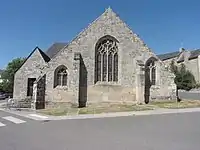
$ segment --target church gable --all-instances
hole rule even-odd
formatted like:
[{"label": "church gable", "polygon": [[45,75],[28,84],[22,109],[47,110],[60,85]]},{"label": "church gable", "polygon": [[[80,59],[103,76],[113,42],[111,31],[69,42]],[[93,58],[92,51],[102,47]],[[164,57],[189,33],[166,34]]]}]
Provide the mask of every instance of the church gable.
[{"label": "church gable", "polygon": [[41,74],[44,66],[50,60],[48,56],[40,49],[37,47],[36,47],[27,58],[23,64],[15,74],[14,81],[14,95],[13,93],[14,98],[18,99],[18,98],[22,99],[32,95],[32,91],[31,88],[34,82]]},{"label": "church gable", "polygon": [[16,75],[19,71],[20,73],[22,72],[26,74],[29,74],[27,73],[31,74],[31,72],[39,72],[39,71],[46,63],[50,61],[50,59],[42,50],[37,47],[30,53],[30,54],[22,65],[18,70],[16,73]]},{"label": "church gable", "polygon": [[[145,63],[147,59],[153,56],[157,59],[157,57],[136,34],[134,34],[130,28],[121,20],[117,14],[113,12],[111,8],[108,8],[103,14],[94,21],[84,30],[70,42],[68,46],[67,46],[56,55],[62,58],[64,53],[67,54],[67,51],[80,52],[82,56],[85,63],[86,67],[88,67],[88,74],[91,74],[90,78],[88,79],[91,84],[95,81],[94,73],[95,67],[95,56],[96,47],[101,38],[108,37],[112,37],[118,41],[118,48],[119,74],[118,72],[119,78],[119,82],[126,84],[134,84],[134,79],[129,75],[131,74],[133,75],[135,71],[134,68],[135,64],[134,60],[139,59],[143,60]],[[128,78],[124,79],[126,75]],[[123,79],[126,80],[127,81],[123,81]]]},{"label": "church gable", "polygon": [[[172,91],[174,87],[169,90],[168,85],[173,85],[173,79],[166,80],[166,76],[169,77],[170,73],[162,66],[162,62],[157,57],[131,29],[121,20],[117,14],[113,12],[111,8],[108,8],[105,12],[77,36],[67,45],[63,44],[57,49],[55,45],[45,54],[38,47],[33,51],[24,64],[16,74],[15,77],[14,93],[15,97],[23,98],[32,94],[27,94],[30,86],[27,81],[37,81],[38,77],[45,75],[45,98],[50,102],[66,102],[79,103],[79,105],[84,106],[86,102],[132,102],[139,99],[137,95],[141,94],[143,98],[149,99],[151,92],[151,96],[164,95],[160,92],[167,93]],[[144,90],[144,85],[146,91],[140,92]],[[150,84],[152,87],[150,90]]]},{"label": "church gable", "polygon": [[[154,55],[156,57],[152,52],[143,41],[139,38],[137,34],[133,33],[133,32],[124,21],[122,21],[118,15],[110,8],[108,8],[104,13],[95,20],[72,40],[64,50],[82,51],[87,50],[87,45],[84,45],[86,46],[80,48],[79,46],[83,44],[90,44],[92,43],[93,45],[101,38],[107,35],[113,36],[117,39],[122,43],[124,43],[127,47],[133,45],[134,45],[135,49],[134,50],[141,54],[145,52],[147,52],[150,56]],[[128,54],[134,56],[135,58],[135,54],[131,53],[133,54]],[[92,41],[89,43],[87,43],[87,41]],[[123,42],[125,41],[130,41],[128,42]],[[60,53],[56,54],[59,55],[59,54]]]}]

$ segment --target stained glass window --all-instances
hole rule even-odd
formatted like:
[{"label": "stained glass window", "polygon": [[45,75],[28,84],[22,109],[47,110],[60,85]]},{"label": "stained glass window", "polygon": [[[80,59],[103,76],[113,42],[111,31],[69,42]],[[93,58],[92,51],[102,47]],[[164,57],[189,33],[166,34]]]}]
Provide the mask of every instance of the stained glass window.
[{"label": "stained glass window", "polygon": [[117,52],[114,56],[114,81],[118,81],[118,55]]},{"label": "stained glass window", "polygon": [[95,82],[102,81],[110,82],[117,81],[118,81],[118,52],[117,41],[113,39],[108,37],[109,38],[101,38],[104,40],[99,41],[95,51],[95,78],[96,76]]}]

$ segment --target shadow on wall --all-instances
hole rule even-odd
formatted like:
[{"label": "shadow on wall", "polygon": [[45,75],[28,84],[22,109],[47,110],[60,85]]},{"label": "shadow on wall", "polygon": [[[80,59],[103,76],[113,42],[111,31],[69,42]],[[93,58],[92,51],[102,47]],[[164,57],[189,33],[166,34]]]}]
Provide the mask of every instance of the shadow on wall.
[{"label": "shadow on wall", "polygon": [[87,69],[84,63],[82,56],[80,56],[80,71],[79,75],[80,73],[79,82],[79,108],[86,107],[87,99],[87,86],[88,74]]}]

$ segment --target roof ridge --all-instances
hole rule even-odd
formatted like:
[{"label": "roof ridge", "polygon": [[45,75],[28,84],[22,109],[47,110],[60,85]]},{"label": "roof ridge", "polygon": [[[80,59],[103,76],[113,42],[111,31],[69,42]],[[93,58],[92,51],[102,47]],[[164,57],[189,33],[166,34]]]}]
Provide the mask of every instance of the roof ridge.
[{"label": "roof ridge", "polygon": [[37,46],[31,51],[33,52],[29,53],[28,57],[26,57],[24,61],[21,65],[15,72],[16,73],[25,63],[31,56],[37,49],[41,49]]},{"label": "roof ridge", "polygon": [[106,9],[100,16],[95,19],[90,23],[89,24],[88,26],[87,26],[83,29],[73,38],[72,37],[72,41],[71,39],[70,42],[65,46],[55,55],[53,55],[55,56],[51,58],[54,59],[57,55],[59,53],[64,49],[70,45],[68,44],[70,44],[74,41],[79,37],[88,29],[97,21],[101,18],[101,16],[105,15],[103,14],[110,12],[108,11],[112,11],[114,13],[110,7]]},{"label": "roof ridge", "polygon": [[46,51],[47,56],[51,59],[54,58],[55,54],[56,56],[58,52],[62,50],[61,49],[67,45],[69,43],[64,42],[60,43],[62,42],[54,42]]},{"label": "roof ridge", "polygon": [[49,56],[43,51],[38,47],[38,49],[41,55],[45,61],[45,62],[49,62],[50,60]]}]

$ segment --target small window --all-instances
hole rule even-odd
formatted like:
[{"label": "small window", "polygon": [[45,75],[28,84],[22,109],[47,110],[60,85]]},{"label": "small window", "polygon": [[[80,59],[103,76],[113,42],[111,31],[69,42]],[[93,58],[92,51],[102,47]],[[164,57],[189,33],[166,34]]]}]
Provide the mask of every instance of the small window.
[{"label": "small window", "polygon": [[67,77],[68,79],[67,68],[65,66],[62,66],[58,67],[55,71],[55,72],[54,87],[59,86],[67,86]]}]

